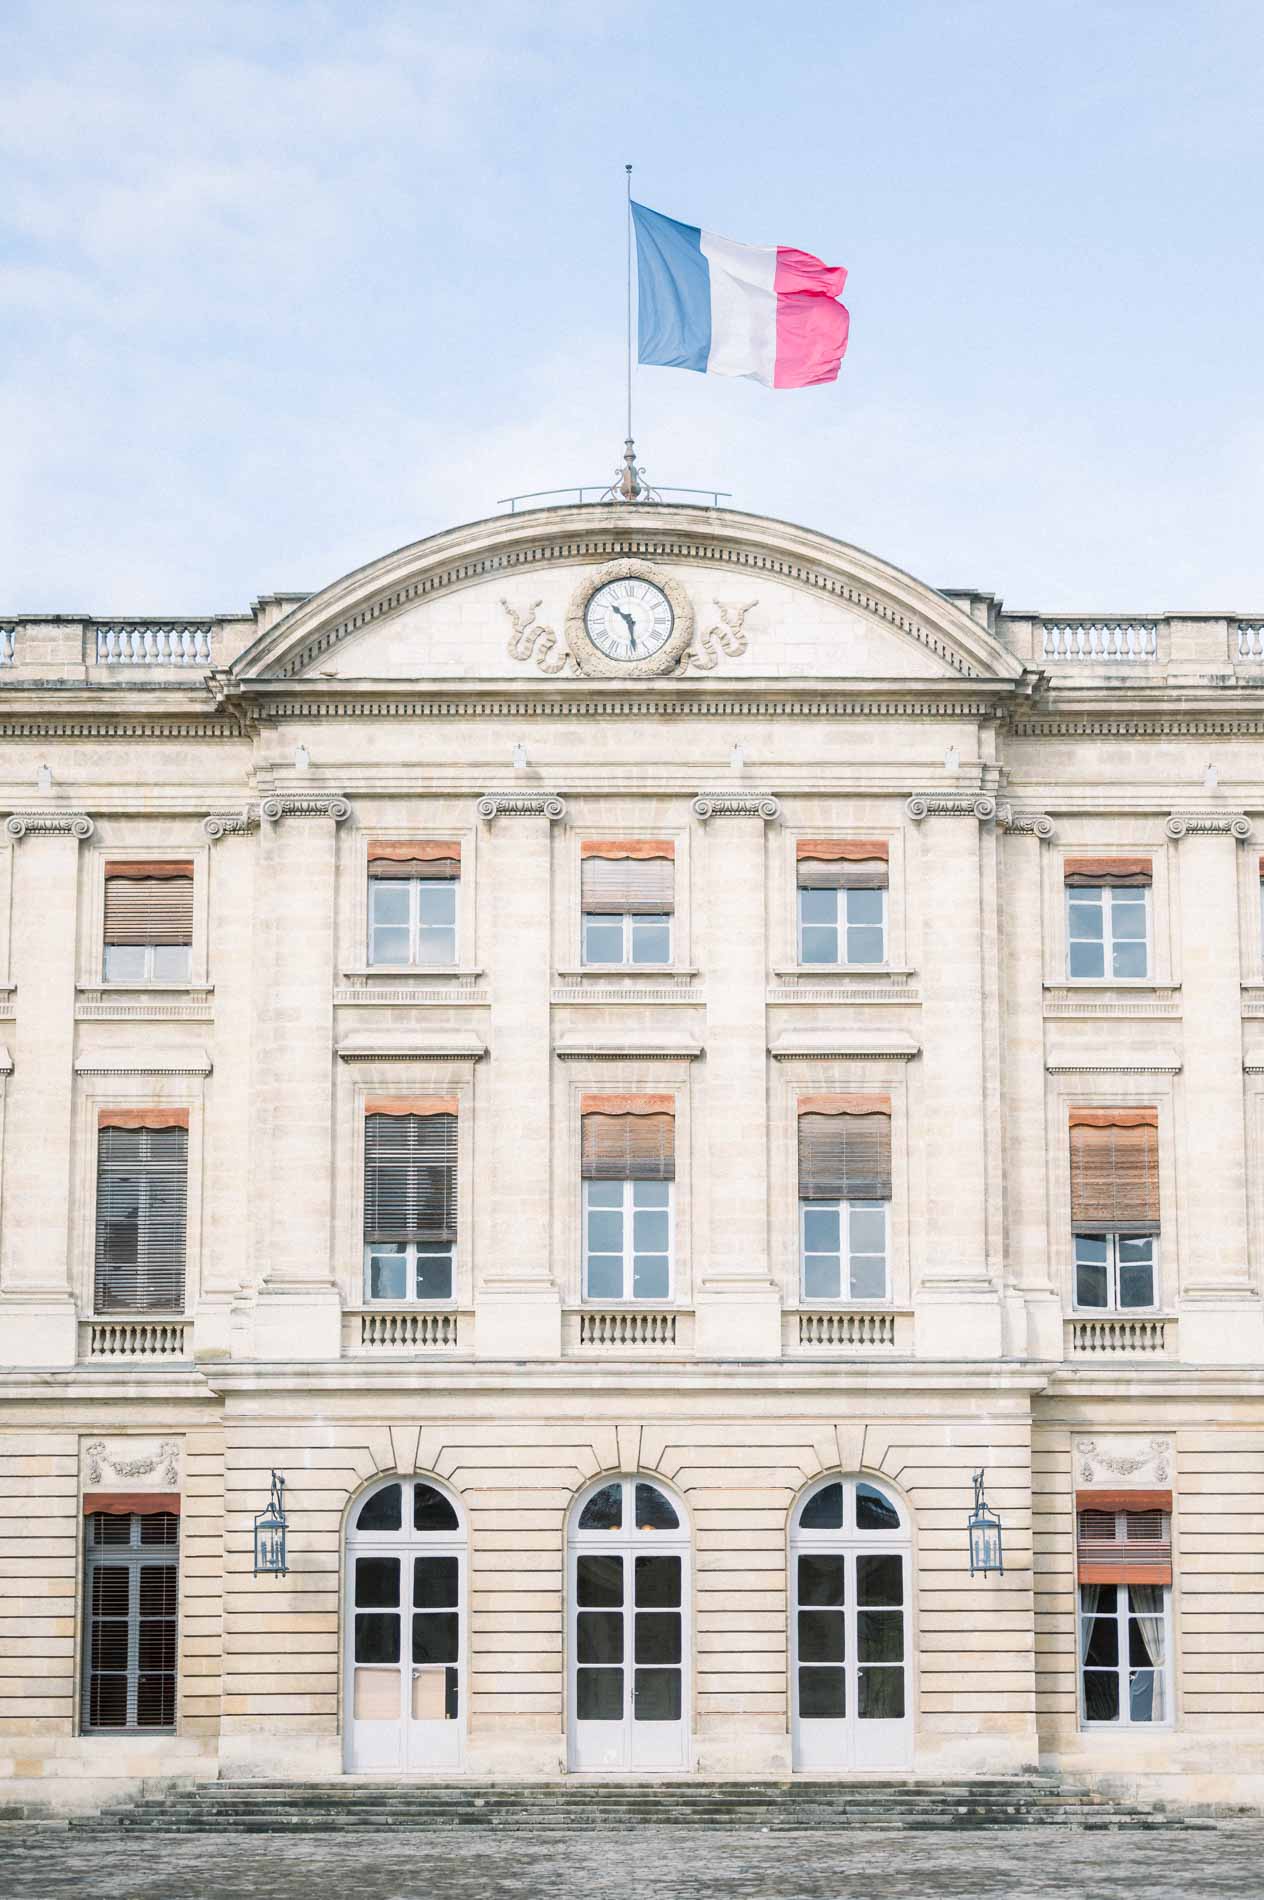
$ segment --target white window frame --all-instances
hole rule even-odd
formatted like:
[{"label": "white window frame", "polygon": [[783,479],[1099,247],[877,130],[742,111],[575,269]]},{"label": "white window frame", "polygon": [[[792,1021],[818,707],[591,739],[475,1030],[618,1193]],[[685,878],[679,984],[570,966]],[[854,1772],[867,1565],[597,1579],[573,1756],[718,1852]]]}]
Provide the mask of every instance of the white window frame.
[{"label": "white window frame", "polygon": [[1085,1679],[1086,1629],[1089,1614],[1082,1608],[1084,1584],[1076,1583],[1077,1646],[1077,1702],[1081,1730],[1095,1732],[1107,1732],[1131,1728],[1142,1732],[1167,1730],[1174,1726],[1172,1622],[1172,1585],[1155,1585],[1163,1592],[1164,1660],[1157,1673],[1163,1678],[1164,1717],[1156,1721],[1133,1721],[1130,1714],[1128,1621],[1130,1614],[1130,1584],[1116,1584],[1116,1608],[1114,1612],[1097,1613],[1115,1617],[1118,1624],[1118,1662],[1114,1667],[1119,1679],[1119,1714],[1113,1721],[1088,1717]]},{"label": "white window frame", "polygon": [[[673,968],[673,912],[642,913],[638,912],[613,913],[583,912],[581,916],[581,963],[584,968],[610,969],[629,968],[646,971]],[[666,926],[668,938],[668,953],[666,958],[643,963],[634,961],[632,955],[635,926],[653,924],[657,929]],[[590,922],[609,927],[618,922],[622,927],[622,956],[617,960],[590,958],[588,954],[588,927]]]},{"label": "white window frame", "polygon": [[[368,878],[366,955],[368,967],[375,970],[392,969],[448,970],[457,967],[459,960],[460,934],[461,877],[452,878]],[[374,955],[374,935],[377,928],[399,929],[398,925],[376,925],[374,917],[374,887],[379,884],[406,883],[409,887],[409,958],[405,964],[378,961]],[[422,928],[420,887],[424,884],[452,886],[454,895],[451,956],[443,961],[421,959],[419,954]]]},{"label": "white window frame", "polygon": [[[799,1279],[800,1301],[804,1306],[837,1305],[872,1307],[888,1306],[892,1303],[891,1282],[891,1226],[889,1201],[861,1201],[801,1199],[799,1203]],[[808,1210],[834,1210],[840,1213],[840,1293],[834,1297],[809,1294],[806,1288],[806,1264],[808,1251],[805,1244],[805,1227]],[[851,1292],[851,1280],[853,1249],[850,1245],[852,1208],[864,1213],[882,1209],[884,1222],[882,1257],[885,1289],[880,1296],[858,1296]],[[859,1256],[868,1259],[876,1257],[871,1253]]]},{"label": "white window frame", "polygon": [[[1073,1233],[1072,1286],[1073,1310],[1087,1315],[1127,1317],[1161,1311],[1160,1288],[1160,1234],[1122,1234],[1104,1229],[1099,1233]],[[1118,1299],[1118,1245],[1121,1240],[1136,1240],[1147,1239],[1151,1242],[1152,1300],[1149,1305],[1121,1306]],[[1108,1243],[1106,1264],[1108,1300],[1105,1305],[1081,1305],[1078,1298],[1078,1242],[1082,1239],[1105,1239]]]},{"label": "white window frame", "polygon": [[[661,1306],[674,1303],[676,1278],[675,1243],[675,1183],[642,1180],[604,1181],[584,1180],[582,1200],[581,1272],[584,1303],[594,1305],[626,1304],[641,1307]],[[621,1188],[623,1192],[621,1215],[623,1225],[622,1266],[622,1292],[616,1295],[595,1295],[589,1292],[589,1255],[588,1234],[589,1194],[593,1186],[604,1189]],[[634,1189],[647,1186],[666,1188],[668,1289],[661,1295],[637,1295],[634,1291],[635,1252],[633,1245]]]},{"label": "white window frame", "polygon": [[[1067,938],[1066,951],[1066,978],[1069,983],[1151,984],[1154,980],[1153,921],[1152,886],[1066,885],[1065,913]],[[1113,909],[1117,894],[1122,891],[1127,893],[1127,901],[1135,903],[1139,895],[1142,900],[1145,916],[1145,970],[1140,976],[1122,977],[1113,975],[1113,955],[1115,944],[1113,929]],[[1089,942],[1096,944],[1099,940],[1073,937],[1071,927],[1071,908],[1072,902],[1100,901],[1102,916],[1103,975],[1092,977],[1073,975],[1071,968],[1073,943]],[[1130,938],[1119,941],[1133,943],[1140,940]]]},{"label": "white window frame", "polygon": [[855,963],[848,955],[834,960],[806,961],[803,951],[803,898],[805,887],[796,885],[796,958],[799,965],[806,969],[853,968],[859,970],[879,970],[887,967],[890,960],[888,887],[858,887],[881,897],[881,918],[879,927],[872,924],[851,924],[846,919],[846,905],[837,906],[837,900],[851,895],[848,887],[831,888],[836,901],[836,918],[833,925],[812,925],[808,927],[819,929],[834,928],[837,948],[839,941],[846,949],[850,930],[862,928],[866,929],[881,928],[882,954],[880,959]]},{"label": "white window frame", "polygon": [[[457,1306],[458,1246],[457,1241],[447,1242],[411,1240],[402,1244],[408,1291],[399,1297],[372,1294],[370,1278],[372,1256],[385,1254],[398,1243],[364,1243],[363,1300],[367,1307],[392,1309],[408,1306],[430,1311]],[[423,1296],[416,1293],[418,1248],[424,1249],[431,1254],[447,1253],[450,1260],[450,1293],[445,1296]]]},{"label": "white window frame", "polygon": [[[102,945],[103,985],[130,987],[155,985],[187,988],[192,981],[193,945],[184,945]],[[115,950],[134,951],[138,949],[144,953],[144,967],[142,973],[134,976],[112,974],[109,968],[111,952]],[[160,950],[169,952],[181,948],[186,955],[186,967],[181,974],[157,973],[154,968],[155,955]]]}]

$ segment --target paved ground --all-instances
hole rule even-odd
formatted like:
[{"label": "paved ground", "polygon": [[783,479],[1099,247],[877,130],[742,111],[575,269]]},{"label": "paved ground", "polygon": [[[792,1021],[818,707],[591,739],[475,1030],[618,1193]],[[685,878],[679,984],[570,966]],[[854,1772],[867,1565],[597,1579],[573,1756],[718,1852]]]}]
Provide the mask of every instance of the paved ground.
[{"label": "paved ground", "polygon": [[836,1845],[817,1834],[768,1836],[752,1831],[643,1830],[551,1838],[545,1835],[473,1833],[455,1841],[432,1833],[393,1833],[378,1842],[361,1836],[188,1836],[142,1837],[76,1835],[59,1828],[9,1827],[0,1830],[0,1891],[6,1900],[50,1900],[68,1894],[94,1900],[499,1900],[806,1900],[1117,1900],[1258,1899],[1264,1891],[1264,1823],[1223,1823],[1216,1831],[1141,1835],[1041,1831],[849,1836]]}]

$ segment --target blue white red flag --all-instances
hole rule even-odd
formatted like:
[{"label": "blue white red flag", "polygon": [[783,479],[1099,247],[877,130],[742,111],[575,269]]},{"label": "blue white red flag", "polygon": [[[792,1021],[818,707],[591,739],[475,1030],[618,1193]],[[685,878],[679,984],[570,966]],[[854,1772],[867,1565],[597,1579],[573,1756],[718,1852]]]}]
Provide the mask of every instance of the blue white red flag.
[{"label": "blue white red flag", "polygon": [[792,247],[746,245],[682,223],[634,202],[631,207],[637,244],[638,362],[748,378],[779,389],[836,380],[848,339],[849,313],[839,300],[848,272]]}]

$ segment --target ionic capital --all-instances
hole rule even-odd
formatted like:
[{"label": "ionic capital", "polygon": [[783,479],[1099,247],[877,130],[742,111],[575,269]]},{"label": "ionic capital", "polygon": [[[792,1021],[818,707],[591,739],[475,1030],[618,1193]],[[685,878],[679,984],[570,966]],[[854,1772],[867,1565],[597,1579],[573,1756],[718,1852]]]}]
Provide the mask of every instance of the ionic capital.
[{"label": "ionic capital", "polygon": [[992,796],[983,794],[960,794],[927,793],[913,795],[906,802],[906,811],[912,822],[919,823],[928,817],[972,817],[981,823],[995,820],[997,816],[997,802]]},{"label": "ionic capital", "polygon": [[94,821],[85,813],[77,811],[23,811],[12,813],[5,821],[5,832],[15,840],[27,835],[64,835],[82,839],[90,838],[95,832]]},{"label": "ionic capital", "polygon": [[259,809],[262,817],[273,824],[284,818],[328,818],[338,825],[351,815],[351,805],[345,797],[339,794],[303,794],[280,793],[269,795],[262,800]]},{"label": "ionic capital", "polygon": [[711,792],[698,795],[691,805],[696,818],[705,823],[712,817],[757,817],[767,823],[777,820],[782,813],[778,799],[771,794],[755,792],[747,793]]},{"label": "ionic capital", "polygon": [[561,796],[545,792],[536,793],[511,791],[487,793],[478,800],[476,809],[479,818],[490,824],[499,817],[543,817],[554,823],[566,816],[565,802]]}]

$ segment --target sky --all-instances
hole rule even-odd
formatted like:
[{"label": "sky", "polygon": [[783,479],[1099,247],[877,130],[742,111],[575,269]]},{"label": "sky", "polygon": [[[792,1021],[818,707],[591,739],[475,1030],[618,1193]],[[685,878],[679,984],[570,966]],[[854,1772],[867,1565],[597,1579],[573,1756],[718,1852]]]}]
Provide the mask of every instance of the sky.
[{"label": "sky", "polygon": [[807,0],[788,8],[735,0],[641,0],[629,8],[544,0],[0,0],[0,612],[191,615],[239,610],[269,591],[312,591],[393,547],[496,511],[500,496],[612,478],[624,437],[625,160],[642,202],[745,242],[795,245],[847,267],[852,341],[837,384],[796,391],[648,366],[634,374],[637,453],[652,481],[731,490],[735,507],[823,528],[939,586],[994,591],[1012,611],[1221,610],[1264,617],[1264,245],[1264,3],[1253,0]]}]

